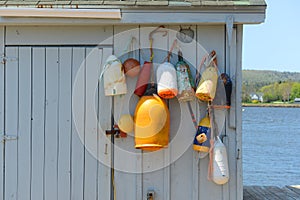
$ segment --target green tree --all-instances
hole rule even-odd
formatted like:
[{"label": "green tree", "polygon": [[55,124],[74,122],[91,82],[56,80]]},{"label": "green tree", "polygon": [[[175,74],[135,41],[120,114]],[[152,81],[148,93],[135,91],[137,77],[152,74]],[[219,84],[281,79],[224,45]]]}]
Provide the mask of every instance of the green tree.
[{"label": "green tree", "polygon": [[251,102],[250,91],[251,89],[247,86],[244,84],[242,86],[242,102],[247,103]]},{"label": "green tree", "polygon": [[280,95],[279,94],[279,99],[285,102],[291,101],[290,100],[291,94],[293,83],[288,81],[288,82],[281,83],[278,88],[278,91]]},{"label": "green tree", "polygon": [[291,99],[294,100],[296,98],[300,98],[300,83],[298,82],[294,82],[296,83],[293,83],[291,90]]},{"label": "green tree", "polygon": [[269,102],[278,100],[279,98],[278,92],[279,84],[277,83],[269,85],[268,85],[261,88],[260,91],[261,92],[264,94],[263,97],[265,102]]}]

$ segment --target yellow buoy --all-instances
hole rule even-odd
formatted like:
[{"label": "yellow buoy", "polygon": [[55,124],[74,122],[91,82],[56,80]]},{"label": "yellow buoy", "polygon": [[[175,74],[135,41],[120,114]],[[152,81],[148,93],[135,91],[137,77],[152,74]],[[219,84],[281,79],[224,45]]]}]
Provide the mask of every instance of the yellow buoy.
[{"label": "yellow buoy", "polygon": [[194,150],[201,152],[208,153],[210,148],[210,137],[211,139],[210,130],[211,129],[210,118],[207,116],[206,116],[199,122],[198,127],[196,134],[194,138],[193,147]]},{"label": "yellow buoy", "polygon": [[200,100],[205,101],[213,101],[214,97],[215,99],[216,89],[217,85],[218,75],[216,67],[210,66],[203,72],[202,76],[197,88],[195,96],[196,95]]},{"label": "yellow buoy", "polygon": [[151,96],[142,96],[136,107],[134,118],[135,126],[134,124],[135,142],[135,148],[144,150],[153,151],[163,148],[168,146],[169,138],[170,120],[170,116],[169,111],[164,101],[157,95]]},{"label": "yellow buoy", "polygon": [[125,114],[121,116],[118,122],[118,126],[120,130],[126,133],[129,133],[133,131],[134,125],[132,116],[129,114]]}]

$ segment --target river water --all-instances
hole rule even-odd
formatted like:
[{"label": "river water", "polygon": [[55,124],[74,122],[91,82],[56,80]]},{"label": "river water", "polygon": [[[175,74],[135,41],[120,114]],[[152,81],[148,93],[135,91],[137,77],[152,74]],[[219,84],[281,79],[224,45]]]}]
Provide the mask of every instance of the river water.
[{"label": "river water", "polygon": [[279,186],[281,187],[287,185],[300,185],[300,108],[280,108],[258,107],[243,107],[243,118],[242,122],[243,128],[243,180],[244,185],[268,185]]}]

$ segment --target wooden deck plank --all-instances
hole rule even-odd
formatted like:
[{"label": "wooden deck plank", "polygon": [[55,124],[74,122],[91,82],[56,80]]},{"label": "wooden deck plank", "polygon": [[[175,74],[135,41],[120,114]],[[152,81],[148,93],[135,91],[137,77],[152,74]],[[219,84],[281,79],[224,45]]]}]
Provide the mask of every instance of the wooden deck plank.
[{"label": "wooden deck plank", "polygon": [[283,188],[286,193],[287,199],[291,200],[294,199],[300,199],[300,189],[299,187],[291,186],[287,186]]},{"label": "wooden deck plank", "polygon": [[300,196],[300,186],[286,186],[286,188],[287,188],[295,193],[299,196]]},{"label": "wooden deck plank", "polygon": [[280,188],[281,187],[271,186],[244,186],[243,193],[243,199],[246,200],[295,200],[300,199],[300,188],[293,186],[287,186]]}]

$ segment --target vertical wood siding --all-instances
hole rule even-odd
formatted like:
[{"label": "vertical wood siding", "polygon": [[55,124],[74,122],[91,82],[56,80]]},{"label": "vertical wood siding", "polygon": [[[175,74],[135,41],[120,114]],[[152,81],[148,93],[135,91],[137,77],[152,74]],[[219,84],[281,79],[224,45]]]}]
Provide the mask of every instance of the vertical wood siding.
[{"label": "vertical wood siding", "polygon": [[[109,137],[105,136],[105,130],[110,129],[111,97],[103,96],[103,81],[97,82],[106,58],[114,52],[123,61],[128,58],[126,48],[131,37],[134,36],[138,42],[134,44],[136,49],[140,46],[145,49],[132,54],[142,64],[150,59],[148,34],[156,27],[140,26],[118,26],[108,29],[116,35],[107,41],[112,42],[112,47],[108,46],[104,48],[77,46],[62,46],[54,46],[50,37],[43,46],[30,46],[31,37],[27,46],[6,46],[6,55],[10,60],[0,68],[0,131],[5,130],[6,134],[18,136],[18,140],[12,140],[5,143],[5,155],[0,145],[0,164],[4,164],[5,170],[0,171],[0,190],[4,199],[52,199],[71,200],[110,199],[110,168],[106,164],[111,163],[111,149]],[[237,148],[241,149],[240,128],[241,130],[240,112],[234,107],[239,106],[239,87],[234,87],[233,100],[233,108],[226,114],[226,124],[222,134],[226,134],[224,141],[229,154],[230,178],[229,183],[221,186],[207,180],[208,158],[200,159],[198,153],[191,149],[195,131],[186,103],[179,103],[175,98],[168,101],[171,117],[170,143],[168,148],[150,154],[134,148],[134,136],[129,134],[126,138],[115,138],[114,159],[115,166],[114,181],[116,199],[120,200],[137,199],[145,199],[149,190],[155,190],[155,200],[198,199],[214,200],[216,199],[229,200],[241,199],[241,164],[237,159]],[[234,80],[235,86],[240,84],[240,68],[238,47],[241,37],[239,31],[234,28],[231,46],[229,50],[225,26],[195,25],[190,28],[195,31],[196,42],[186,44],[179,42],[184,57],[190,64],[193,74],[206,51],[216,50],[218,57],[219,72],[227,72]],[[128,94],[114,98],[114,114],[116,123],[122,114],[133,113],[139,98],[133,94],[137,77],[131,78],[127,77]],[[164,60],[176,36],[176,32],[170,32],[165,38],[161,33],[154,34],[154,69]],[[192,106],[198,120],[206,115],[206,104],[193,101]],[[174,49],[174,56],[170,59],[174,65],[177,61],[177,49]],[[168,26],[167,28],[177,31],[180,26]],[[24,29],[28,36],[28,27]],[[135,161],[128,163],[128,158]],[[73,112],[76,105],[76,113]]]},{"label": "vertical wood siding", "polygon": [[45,48],[33,48],[32,51],[32,119],[31,126],[32,124],[31,141],[31,172],[32,170],[31,179],[31,200],[39,200],[44,198],[44,156],[45,148],[44,150],[45,136],[45,94],[46,96],[45,87],[45,83],[46,78],[45,74],[46,70],[45,60],[46,52]]},{"label": "vertical wood siding", "polygon": [[[19,125],[18,121],[19,107],[18,103],[19,101],[18,90],[19,92],[19,71],[18,62],[7,62],[5,68],[5,133],[8,135],[18,135],[19,131],[18,132]],[[13,140],[5,143],[5,184],[5,200],[12,200],[17,199],[18,181],[18,140]],[[6,50],[6,54],[13,58],[18,58],[18,48],[9,48]]]},{"label": "vertical wood siding", "polygon": [[[1,63],[0,66],[0,137],[3,137],[5,133],[4,128],[4,100],[5,92],[4,87],[5,67],[4,63]],[[0,198],[3,199],[4,199],[4,190],[3,192],[4,180],[3,168],[4,160],[4,143],[2,142],[0,142]],[[2,26],[0,26],[0,55],[4,55],[5,49],[4,45],[5,37],[5,28]]]}]

